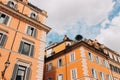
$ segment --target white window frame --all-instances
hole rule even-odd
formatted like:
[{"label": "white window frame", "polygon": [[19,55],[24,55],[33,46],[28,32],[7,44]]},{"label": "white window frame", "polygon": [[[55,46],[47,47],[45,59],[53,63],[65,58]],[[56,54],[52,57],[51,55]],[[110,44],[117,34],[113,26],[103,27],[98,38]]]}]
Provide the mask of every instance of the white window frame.
[{"label": "white window frame", "polygon": [[[70,73],[71,73],[71,80],[74,80],[77,79],[77,69],[75,68],[74,69],[71,69],[71,72]],[[75,74],[72,72],[75,71]],[[76,75],[74,76],[74,75]],[[73,75],[74,74],[74,75]],[[75,78],[74,78],[75,77]]]},{"label": "white window frame", "polygon": [[47,71],[53,70],[52,69],[52,63],[48,63],[48,66]]},{"label": "white window frame", "polygon": [[5,13],[0,11],[0,14],[3,14],[9,17],[9,19],[7,23],[8,24],[0,23],[1,24],[8,26],[9,25],[11,20],[11,16]]},{"label": "white window frame", "polygon": [[96,70],[92,68],[91,70],[92,76],[94,79],[97,79],[97,74]]},{"label": "white window frame", "polygon": [[75,52],[71,52],[73,53],[70,53],[69,57],[70,55],[70,62],[76,61],[75,60]]},{"label": "white window frame", "polygon": [[94,57],[92,53],[90,52],[88,52],[88,54],[89,60],[94,61]]},{"label": "white window frame", "polygon": [[99,56],[96,56],[96,62],[99,64],[101,64],[101,60]]},{"label": "white window frame", "polygon": [[[30,25],[26,25],[25,33],[30,36],[35,37],[37,36],[37,29],[34,27]],[[29,35],[28,32],[28,28],[30,27],[34,29],[34,30],[32,35]]]},{"label": "white window frame", "polygon": [[[57,80],[64,80],[63,79],[63,75],[64,74],[58,74],[57,79]],[[58,77],[62,77],[62,79],[61,78],[59,79],[60,78]],[[61,75],[62,75],[62,76],[61,76]]]},{"label": "white window frame", "polygon": [[[62,58],[59,58],[57,61],[57,67],[61,67],[63,64]],[[61,60],[62,61],[61,66],[59,60]]]},{"label": "white window frame", "polygon": [[[17,5],[17,2],[15,2],[14,0],[9,0],[7,1],[7,6],[9,1],[13,2],[15,4],[12,6],[9,5],[11,8],[13,8],[13,9],[17,9],[17,6],[19,6]],[[17,6],[16,6],[17,5]]]},{"label": "white window frame", "polygon": [[112,78],[108,73],[106,76],[107,80],[112,80]]},{"label": "white window frame", "polygon": [[107,69],[109,67],[108,62],[107,60],[103,60],[104,64],[104,65]]},{"label": "white window frame", "polygon": [[[33,18],[34,19],[38,20],[38,13],[34,11],[30,11],[29,17]],[[32,13],[36,15],[33,17],[31,15]]]},{"label": "white window frame", "polygon": [[100,72],[100,76],[101,80],[105,80],[105,77],[103,72]]}]

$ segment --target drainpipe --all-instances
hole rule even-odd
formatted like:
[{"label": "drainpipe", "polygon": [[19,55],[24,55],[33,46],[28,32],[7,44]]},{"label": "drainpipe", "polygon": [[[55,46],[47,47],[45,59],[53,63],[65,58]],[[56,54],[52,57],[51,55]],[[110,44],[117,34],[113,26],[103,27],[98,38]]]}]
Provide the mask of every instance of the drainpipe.
[{"label": "drainpipe", "polygon": [[[8,65],[6,64],[10,65],[10,60],[9,60],[11,56],[11,52],[12,51],[16,37],[17,35],[17,31],[15,33],[15,36],[14,36],[12,44],[10,50],[11,50],[9,53],[7,60],[5,63],[5,65]],[[6,70],[8,67],[8,66],[5,66],[4,70],[2,72],[2,79],[6,78],[4,77]],[[17,29],[18,30],[20,23],[20,18],[17,26]],[[25,3],[22,10],[22,14],[23,12],[25,7]]]}]

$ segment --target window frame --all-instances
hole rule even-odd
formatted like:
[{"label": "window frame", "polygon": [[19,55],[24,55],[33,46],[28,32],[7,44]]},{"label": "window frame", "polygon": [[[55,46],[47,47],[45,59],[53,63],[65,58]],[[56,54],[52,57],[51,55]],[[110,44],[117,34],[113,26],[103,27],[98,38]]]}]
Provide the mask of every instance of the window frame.
[{"label": "window frame", "polygon": [[[63,80],[63,74],[58,74],[58,76],[57,76],[57,80],[59,80],[59,76],[61,76],[62,77],[62,80]],[[62,76],[61,75],[62,75]],[[60,80],[61,80],[61,79]]]},{"label": "window frame", "polygon": [[[19,47],[18,53],[19,52],[21,54],[32,57],[34,56],[35,48],[34,49],[34,44],[29,42],[25,40],[21,40]],[[25,43],[30,45],[30,47],[28,55],[27,55],[24,53],[23,52],[24,45]],[[33,51],[32,49],[33,47]]]},{"label": "window frame", "polygon": [[97,79],[97,74],[96,70],[92,68],[92,70],[91,68],[92,78]]},{"label": "window frame", "polygon": [[[34,27],[30,25],[28,25],[27,24],[25,33],[30,36],[36,38],[37,34],[37,29]],[[33,28],[33,30],[32,35],[31,33],[30,35],[28,30],[31,28]]]},{"label": "window frame", "polygon": [[[77,69],[75,68],[70,70],[71,72],[70,71],[71,75],[71,80],[77,79]],[[73,73],[74,70],[75,74]],[[72,75],[74,74],[75,76]],[[75,78],[74,79],[74,77],[75,77]]]},{"label": "window frame", "polygon": [[[8,0],[7,3],[8,6],[16,10],[18,6],[17,2],[16,2],[12,0]],[[14,3],[14,5],[10,4],[10,2]]]},{"label": "window frame", "polygon": [[89,60],[94,61],[94,57],[92,53],[90,52],[88,52],[88,56]]},{"label": "window frame", "polygon": [[0,42],[0,47],[4,47],[6,43],[7,39],[7,34],[5,32],[1,31],[0,32],[1,37]]},{"label": "window frame", "polygon": [[[59,58],[57,61],[57,67],[61,67],[63,64],[62,58]],[[59,61],[61,60],[61,65]]]},{"label": "window frame", "polygon": [[69,57],[70,55],[69,59],[70,57],[70,62],[76,61],[75,60],[75,53],[74,52],[70,53]]},{"label": "window frame", "polygon": [[[0,19],[2,14],[6,16],[4,20],[1,22],[0,23],[1,24],[6,25],[4,26],[8,26],[9,25],[11,20],[11,16],[5,13],[0,11]],[[7,21],[7,22],[4,21],[8,20]],[[6,18],[7,16],[7,20]]]},{"label": "window frame", "polygon": [[[38,13],[34,11],[30,11],[29,17],[33,19],[38,20],[39,16],[38,18]],[[35,15],[33,18],[32,14],[36,14]]]},{"label": "window frame", "polygon": [[52,62],[48,63],[47,71],[51,71],[52,69]]}]

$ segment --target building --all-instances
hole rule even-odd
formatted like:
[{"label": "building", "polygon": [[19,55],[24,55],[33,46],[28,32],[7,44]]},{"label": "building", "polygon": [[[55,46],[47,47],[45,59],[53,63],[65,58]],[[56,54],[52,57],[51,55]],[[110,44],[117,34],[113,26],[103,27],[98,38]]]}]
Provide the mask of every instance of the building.
[{"label": "building", "polygon": [[92,41],[94,40],[87,39],[76,41],[70,40],[66,35],[61,43],[56,43],[52,44],[46,48],[45,55],[46,56],[45,59],[44,76],[44,80],[120,80],[120,55],[114,51],[106,47],[102,44],[98,43],[98,41],[96,40]]},{"label": "building", "polygon": [[46,11],[40,9],[35,6],[27,1],[28,0],[0,0],[0,80],[2,79],[3,80],[42,80],[43,76],[44,57],[44,53],[46,42],[46,35],[50,30],[50,28],[44,24],[44,20],[47,16],[47,15]]}]

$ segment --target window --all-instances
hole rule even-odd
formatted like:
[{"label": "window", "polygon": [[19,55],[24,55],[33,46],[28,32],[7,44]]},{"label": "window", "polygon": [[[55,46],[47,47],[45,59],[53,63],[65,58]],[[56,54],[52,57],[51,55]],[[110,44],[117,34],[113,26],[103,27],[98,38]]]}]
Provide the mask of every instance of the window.
[{"label": "window", "polygon": [[31,68],[29,67],[28,67],[21,65],[15,64],[12,76],[12,79],[10,80],[29,80]]},{"label": "window", "polygon": [[0,23],[6,25],[7,25],[10,17],[3,13],[0,13]]},{"label": "window", "polygon": [[88,51],[88,56],[91,61],[93,61],[93,55],[89,52]]},{"label": "window", "polygon": [[31,44],[24,41],[21,41],[19,49],[19,53],[33,57],[34,49],[34,45]]},{"label": "window", "polygon": [[38,16],[37,13],[33,12],[31,12],[30,17],[34,19],[38,20]]},{"label": "window", "polygon": [[36,36],[36,30],[38,30],[32,27],[28,26],[27,29],[27,34],[34,37]]},{"label": "window", "polygon": [[52,78],[50,77],[46,80],[52,80]]},{"label": "window", "polygon": [[63,80],[63,75],[61,74],[59,74],[57,80]]},{"label": "window", "polygon": [[107,60],[103,60],[104,64],[104,65],[107,69],[109,66]]},{"label": "window", "polygon": [[62,59],[59,59],[58,62],[58,67],[62,66]]},{"label": "window", "polygon": [[75,55],[76,54],[72,53],[70,55],[70,62],[73,62],[75,59]]},{"label": "window", "polygon": [[97,56],[96,58],[96,62],[99,64],[101,64],[100,58]]},{"label": "window", "polygon": [[111,76],[108,74],[107,76],[106,74],[106,79],[108,80],[112,80]]},{"label": "window", "polygon": [[48,71],[52,70],[52,63],[49,63],[48,66]]},{"label": "window", "polygon": [[18,7],[16,3],[12,1],[8,1],[7,5],[12,8],[14,9],[18,9],[16,8]]},{"label": "window", "polygon": [[7,35],[0,32],[0,47],[3,47],[7,38]]},{"label": "window", "polygon": [[118,57],[118,60],[120,64],[120,57]]},{"label": "window", "polygon": [[99,80],[105,80],[103,72],[100,72],[100,77],[101,79]]},{"label": "window", "polygon": [[77,74],[76,69],[72,69],[71,72],[71,80],[73,80],[77,78]]},{"label": "window", "polygon": [[93,78],[97,78],[97,75],[95,69],[92,69],[91,72],[92,72],[92,76]]}]

